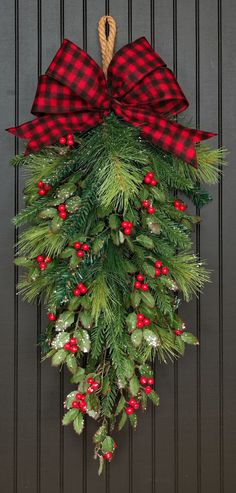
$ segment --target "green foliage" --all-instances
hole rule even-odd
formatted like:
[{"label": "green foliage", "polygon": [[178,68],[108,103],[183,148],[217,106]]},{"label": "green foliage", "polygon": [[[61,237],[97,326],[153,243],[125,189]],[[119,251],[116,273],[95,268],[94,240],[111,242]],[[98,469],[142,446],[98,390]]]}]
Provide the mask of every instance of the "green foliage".
[{"label": "green foliage", "polygon": [[[212,200],[207,191],[201,188],[200,183],[212,184],[217,181],[225,155],[225,150],[213,150],[205,146],[197,146],[198,168],[193,168],[140,138],[138,129],[119,121],[111,114],[102,124],[79,137],[73,149],[54,146],[27,157],[17,155],[12,164],[23,167],[27,175],[25,190],[26,208],[20,212],[14,220],[16,226],[27,225],[20,235],[16,265],[25,270],[19,283],[19,290],[28,301],[39,299],[46,303],[48,312],[56,313],[56,321],[50,321],[40,340],[45,358],[51,358],[52,365],[60,367],[64,364],[70,373],[71,383],[79,387],[66,397],[66,413],[63,419],[65,425],[72,423],[77,435],[82,432],[84,425],[83,413],[71,407],[77,392],[84,393],[88,415],[99,422],[98,429],[94,436],[95,453],[99,458],[101,471],[103,466],[103,453],[115,450],[114,441],[110,435],[115,425],[121,430],[128,420],[133,428],[137,426],[137,413],[127,416],[125,408],[131,396],[135,396],[142,408],[146,408],[148,399],[156,406],[160,401],[154,390],[147,396],[140,385],[140,375],[150,378],[153,374],[151,363],[155,357],[164,362],[184,354],[186,344],[198,345],[196,337],[183,329],[183,323],[177,313],[181,298],[188,300],[202,290],[204,283],[209,280],[209,274],[203,263],[192,251],[191,230],[200,218],[175,209],[174,202],[179,191],[184,194],[199,208]],[[153,171],[158,185],[153,187],[142,183],[147,171]],[[39,197],[37,184],[40,179],[51,186],[45,197]],[[134,288],[137,273],[143,274],[148,291]],[[82,257],[78,257],[74,242],[87,243],[89,247]],[[39,254],[52,259],[42,271],[36,259]],[[156,274],[156,259],[168,268],[168,275]],[[148,200],[155,208],[155,214],[149,214],[142,206],[142,200]],[[58,215],[58,206],[61,202],[65,204],[67,215],[65,220]],[[147,326],[137,327],[138,313],[149,319]],[[124,220],[132,223],[131,235],[126,235],[121,224]],[[88,375],[98,383],[98,388],[89,390]],[[75,296],[74,289],[82,284],[88,291]],[[74,338],[76,343],[73,354],[67,347]]]}]

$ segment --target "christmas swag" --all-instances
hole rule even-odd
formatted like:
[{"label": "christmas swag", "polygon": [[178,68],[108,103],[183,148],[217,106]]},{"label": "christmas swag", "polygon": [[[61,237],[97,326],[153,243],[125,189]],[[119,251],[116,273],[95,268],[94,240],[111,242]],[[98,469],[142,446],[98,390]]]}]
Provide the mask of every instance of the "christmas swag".
[{"label": "christmas swag", "polygon": [[[100,472],[105,461],[110,461],[117,446],[112,436],[115,427],[123,428],[128,420],[135,429],[139,412],[146,409],[148,399],[156,406],[160,402],[154,386],[153,360],[165,361],[184,354],[186,344],[198,344],[196,337],[188,331],[178,313],[181,298],[188,300],[198,293],[209,278],[207,270],[192,249],[191,227],[199,222],[199,216],[188,214],[183,194],[199,208],[209,202],[211,196],[199,185],[216,183],[218,178],[218,162],[222,163],[223,153],[195,143],[215,135],[179,125],[173,117],[188,107],[188,103],[173,74],[143,37],[119,49],[111,61],[115,35],[115,21],[110,17],[103,17],[99,23],[99,35],[102,51],[103,71],[89,55],[66,39],[44,75],[40,77],[32,111],[37,116],[34,120],[8,130],[15,135],[29,140],[25,155],[15,157],[12,164],[24,166],[28,176],[24,192],[26,207],[14,219],[15,226],[30,225],[20,234],[16,264],[26,270],[19,283],[19,289],[28,301],[41,300],[47,305],[48,325],[41,338],[43,358],[51,358],[52,366],[66,366],[71,374],[72,391],[65,397],[63,425],[72,423],[76,433],[82,433],[86,414],[97,421],[98,428],[94,436],[95,455],[100,461]],[[109,36],[105,36],[105,26],[109,22]]]}]

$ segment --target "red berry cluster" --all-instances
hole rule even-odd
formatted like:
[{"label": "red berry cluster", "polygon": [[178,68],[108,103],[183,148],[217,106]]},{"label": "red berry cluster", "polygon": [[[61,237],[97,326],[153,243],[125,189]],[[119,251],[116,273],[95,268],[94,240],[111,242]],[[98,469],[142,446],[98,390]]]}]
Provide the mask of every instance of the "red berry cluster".
[{"label": "red berry cluster", "polygon": [[137,289],[141,289],[143,291],[148,291],[149,289],[149,287],[147,283],[143,283],[144,279],[144,276],[142,274],[138,274],[136,277],[137,280],[134,284],[134,288]]},{"label": "red berry cluster", "polygon": [[143,328],[145,326],[149,326],[151,324],[151,320],[148,318],[143,315],[145,314],[139,313],[137,314],[137,318],[136,327],[139,328]]},{"label": "red berry cluster", "polygon": [[50,185],[46,184],[41,180],[37,183],[37,184],[39,191],[38,189],[38,193],[41,197],[42,196],[46,195],[46,192],[52,188]]},{"label": "red berry cluster", "polygon": [[52,322],[56,320],[56,315],[54,313],[50,312],[47,314],[47,316],[50,322],[51,320]]},{"label": "red berry cluster", "polygon": [[61,145],[65,145],[66,144],[70,146],[73,146],[74,144],[74,139],[73,134],[69,134],[65,137],[63,137],[63,136],[59,138],[59,142]]},{"label": "red berry cluster", "polygon": [[93,393],[94,390],[98,390],[100,387],[100,383],[95,380],[91,377],[88,377],[87,380],[87,384],[88,382],[89,386],[87,390],[88,395],[89,394]]},{"label": "red berry cluster", "polygon": [[174,204],[175,209],[176,209],[183,212],[187,209],[187,205],[180,201],[181,200],[176,200],[175,199]]},{"label": "red berry cluster", "polygon": [[47,264],[52,262],[52,258],[48,256],[45,257],[41,255],[38,255],[36,261],[37,259],[38,265],[40,270],[45,270],[47,266]]},{"label": "red berry cluster", "polygon": [[149,185],[151,186],[155,186],[157,185],[157,181],[154,177],[154,173],[149,171],[145,176],[143,181],[144,183]]},{"label": "red berry cluster", "polygon": [[76,393],[75,398],[77,400],[72,401],[72,408],[76,409],[80,409],[81,411],[85,413],[86,411],[86,407],[87,405],[85,399],[85,394],[80,393]]},{"label": "red berry cluster", "polygon": [[59,204],[57,208],[59,212],[59,217],[64,220],[65,218],[66,220],[67,215],[66,208],[65,204]]},{"label": "red berry cluster", "polygon": [[175,332],[176,335],[178,336],[182,335],[183,331],[184,330],[178,329],[176,329]]},{"label": "red berry cluster", "polygon": [[140,379],[140,384],[144,386],[143,389],[146,394],[150,394],[152,391],[153,390],[151,386],[155,385],[154,384],[154,378],[152,377],[146,378],[145,376],[141,376]]},{"label": "red berry cluster", "polygon": [[147,210],[148,214],[153,214],[155,213],[155,209],[151,204],[149,200],[146,200],[142,201],[142,207]]},{"label": "red berry cluster", "polygon": [[161,275],[167,275],[169,273],[169,269],[165,266],[163,266],[162,262],[159,260],[158,259],[155,263],[155,276],[158,277]]},{"label": "red berry cluster", "polygon": [[84,294],[86,294],[88,289],[87,288],[82,282],[78,284],[77,284],[76,288],[73,291],[74,296],[86,295]]},{"label": "red berry cluster", "polygon": [[134,413],[134,411],[139,409],[139,404],[137,400],[133,397],[132,396],[128,402],[129,405],[125,408],[125,411],[127,415],[130,415]]},{"label": "red berry cluster", "polygon": [[122,221],[121,226],[123,228],[123,232],[124,234],[129,236],[131,234],[133,226],[133,223],[128,221]]},{"label": "red berry cluster", "polygon": [[73,246],[77,251],[76,253],[78,257],[83,258],[85,252],[89,250],[89,245],[85,243],[81,243],[77,241],[77,242],[74,243]]},{"label": "red berry cluster", "polygon": [[77,341],[75,337],[71,337],[69,341],[70,342],[65,343],[63,347],[64,347],[64,349],[71,352],[72,353],[76,353],[78,351],[79,347],[77,344]]}]

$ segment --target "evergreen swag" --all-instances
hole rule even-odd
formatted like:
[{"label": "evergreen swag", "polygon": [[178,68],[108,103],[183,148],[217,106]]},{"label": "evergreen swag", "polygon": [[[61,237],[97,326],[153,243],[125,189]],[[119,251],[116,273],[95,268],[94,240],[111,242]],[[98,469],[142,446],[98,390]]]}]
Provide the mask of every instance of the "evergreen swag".
[{"label": "evergreen swag", "polygon": [[137,408],[146,409],[148,399],[158,406],[159,398],[153,387],[153,362],[155,357],[164,362],[184,353],[186,344],[198,344],[196,337],[185,329],[185,325],[177,312],[182,297],[187,301],[201,290],[203,285],[209,278],[207,270],[192,250],[191,227],[199,221],[199,217],[187,214],[185,204],[176,197],[177,191],[186,195],[199,208],[210,200],[208,193],[200,188],[200,183],[214,184],[218,178],[218,164],[223,158],[223,150],[213,150],[201,145],[197,147],[198,169],[190,166],[142,139],[137,129],[119,120],[112,113],[98,127],[78,136],[69,136],[69,145],[60,139],[61,144],[48,147],[38,153],[14,158],[13,165],[23,165],[29,177],[25,189],[26,208],[19,213],[14,221],[16,226],[29,225],[20,235],[16,264],[25,268],[26,272],[19,284],[19,289],[28,301],[39,300],[47,304],[49,323],[41,341],[44,358],[51,358],[52,366],[67,366],[75,389],[66,396],[63,424],[73,423],[74,430],[79,434],[83,431],[85,414],[98,421],[98,429],[94,436],[95,456],[100,458],[100,473],[105,459],[111,460],[116,444],[110,435],[117,424],[119,430],[129,421],[135,429],[137,422]]}]

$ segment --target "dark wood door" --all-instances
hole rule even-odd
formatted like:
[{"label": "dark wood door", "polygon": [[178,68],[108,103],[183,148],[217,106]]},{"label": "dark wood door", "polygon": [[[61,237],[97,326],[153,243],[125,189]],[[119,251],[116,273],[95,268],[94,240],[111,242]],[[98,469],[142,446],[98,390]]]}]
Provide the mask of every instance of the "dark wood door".
[{"label": "dark wood door", "polygon": [[17,270],[13,266],[13,244],[18,239],[9,220],[22,204],[22,190],[24,179],[20,170],[15,170],[8,165],[9,158],[23,149],[22,144],[3,132],[1,148],[4,152],[1,162],[1,325],[0,364],[1,394],[0,443],[1,493],[68,493],[74,491],[86,493],[134,493],[233,493],[236,489],[235,461],[236,457],[236,369],[235,348],[236,344],[235,261],[236,242],[235,221],[235,201],[236,167],[234,162],[236,114],[235,100],[236,52],[235,26],[236,22],[236,6],[234,0],[15,0],[2,0],[0,6],[1,38],[1,91],[2,103],[0,117],[3,128],[28,119],[39,73],[45,70],[64,36],[84,47],[96,60],[100,60],[96,29],[99,17],[106,13],[112,14],[118,22],[117,47],[144,34],[164,59],[174,70],[191,104],[188,114],[198,126],[219,133],[214,143],[226,146],[230,151],[229,160],[231,164],[220,181],[211,191],[214,201],[201,212],[203,221],[194,238],[196,247],[213,271],[212,281],[198,301],[182,307],[188,324],[199,337],[201,344],[198,350],[189,349],[184,359],[173,365],[156,367],[156,376],[162,405],[155,410],[150,408],[146,414],[140,417],[138,430],[134,433],[126,429],[119,436],[119,452],[105,475],[98,479],[90,441],[94,423],[88,423],[83,438],[78,438],[71,429],[61,428],[62,400],[68,389],[68,376],[53,369],[46,363],[41,365],[37,339],[46,318],[40,307],[26,305],[16,296]]}]

